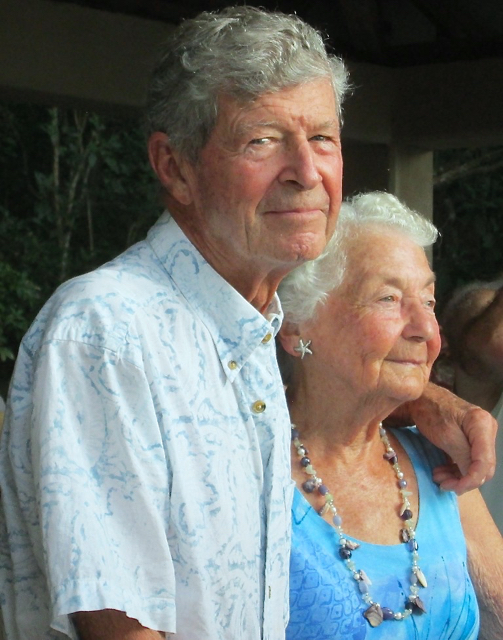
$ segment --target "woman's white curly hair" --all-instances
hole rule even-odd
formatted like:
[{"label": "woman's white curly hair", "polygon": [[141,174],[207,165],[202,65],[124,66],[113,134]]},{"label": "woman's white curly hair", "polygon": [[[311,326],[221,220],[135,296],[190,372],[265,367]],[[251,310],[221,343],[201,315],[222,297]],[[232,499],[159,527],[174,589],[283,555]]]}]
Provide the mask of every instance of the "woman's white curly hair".
[{"label": "woman's white curly hair", "polygon": [[421,247],[431,246],[438,238],[438,230],[430,221],[417,212],[410,209],[391,194],[383,192],[371,192],[358,195],[342,204],[334,235],[329,241],[324,251],[317,259],[307,262],[295,269],[283,279],[278,290],[286,321],[298,324],[314,319],[318,306],[326,300],[330,292],[341,285],[345,276],[349,240],[354,241],[369,228],[390,229],[398,231]]}]

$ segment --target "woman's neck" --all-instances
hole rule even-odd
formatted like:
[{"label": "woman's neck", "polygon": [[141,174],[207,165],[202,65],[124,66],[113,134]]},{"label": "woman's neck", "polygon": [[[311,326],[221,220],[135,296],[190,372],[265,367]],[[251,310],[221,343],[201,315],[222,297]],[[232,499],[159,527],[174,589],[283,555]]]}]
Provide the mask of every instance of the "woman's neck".
[{"label": "woman's neck", "polygon": [[[357,451],[366,446],[371,442],[379,441],[379,424],[395,408],[391,403],[381,399],[353,398],[349,394],[339,393],[321,394],[317,392],[317,388],[302,385],[298,385],[288,390],[287,395],[291,420],[303,434],[305,438],[311,440],[311,445],[329,454],[341,451]],[[333,398],[338,398],[336,403]]]},{"label": "woman's neck", "polygon": [[[358,539],[377,544],[392,545],[397,543],[398,533],[403,526],[403,521],[399,516],[403,501],[398,490],[395,472],[389,461],[384,457],[385,447],[379,433],[378,424],[372,423],[345,433],[346,442],[341,438],[337,424],[321,429],[308,419],[304,422],[295,422],[298,438],[314,472],[334,498],[335,505],[344,520],[344,532]],[[324,497],[316,492],[306,492],[304,485],[311,473],[300,461],[299,452],[292,443],[292,476],[305,498],[318,513],[324,505]],[[408,482],[409,497],[415,524],[418,512],[418,495],[417,482],[411,462],[402,447],[392,434],[388,433],[389,439],[400,460],[400,465]]]}]

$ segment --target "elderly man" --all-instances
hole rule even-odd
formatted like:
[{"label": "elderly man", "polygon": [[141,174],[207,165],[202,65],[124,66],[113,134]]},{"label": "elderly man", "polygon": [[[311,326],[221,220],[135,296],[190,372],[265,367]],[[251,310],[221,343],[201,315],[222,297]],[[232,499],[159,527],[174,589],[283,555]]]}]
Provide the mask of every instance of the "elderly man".
[{"label": "elderly man", "polygon": [[[318,255],[334,230],[341,198],[340,110],[347,82],[342,62],[326,53],[320,34],[297,18],[245,8],[233,8],[185,22],[173,35],[153,75],[148,108],[150,161],[164,189],[167,210],[144,240],[102,268],[63,285],[48,302],[23,341],[11,389],[0,462],[5,523],[0,564],[1,601],[9,639],[158,639],[166,633],[185,640],[281,640],[286,622],[291,484],[289,466],[289,419],[275,357],[274,338],[283,317],[275,293],[280,279],[297,265]],[[443,479],[463,490],[491,471],[491,453],[483,463],[487,441],[475,438],[478,410],[465,405],[452,409],[475,446],[470,476],[459,482],[446,470]],[[468,456],[465,435],[452,425],[447,431],[452,454]],[[439,408],[430,398],[417,406],[434,423]]]}]

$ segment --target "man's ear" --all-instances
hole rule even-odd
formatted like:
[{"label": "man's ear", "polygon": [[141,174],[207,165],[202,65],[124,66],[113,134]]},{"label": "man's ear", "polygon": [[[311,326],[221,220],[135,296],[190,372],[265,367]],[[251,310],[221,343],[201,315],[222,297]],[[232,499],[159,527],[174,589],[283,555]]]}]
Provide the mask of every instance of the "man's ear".
[{"label": "man's ear", "polygon": [[190,205],[193,200],[191,189],[187,177],[188,162],[182,160],[179,153],[174,150],[170,145],[168,136],[164,133],[160,132],[154,132],[150,137],[148,141],[148,152],[150,163],[153,169],[162,185],[176,201],[184,205]]},{"label": "man's ear", "polygon": [[297,347],[299,343],[300,332],[299,325],[291,322],[284,321],[278,333],[278,338],[285,352],[295,357],[299,357],[300,353],[293,348]]}]

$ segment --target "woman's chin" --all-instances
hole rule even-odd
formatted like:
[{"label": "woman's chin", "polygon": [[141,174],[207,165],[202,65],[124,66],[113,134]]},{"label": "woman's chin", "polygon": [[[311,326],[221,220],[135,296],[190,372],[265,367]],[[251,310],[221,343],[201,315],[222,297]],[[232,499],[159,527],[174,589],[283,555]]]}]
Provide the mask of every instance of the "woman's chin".
[{"label": "woman's chin", "polygon": [[416,400],[423,394],[425,388],[424,384],[411,384],[407,385],[404,385],[400,388],[395,390],[392,396],[399,405]]}]

